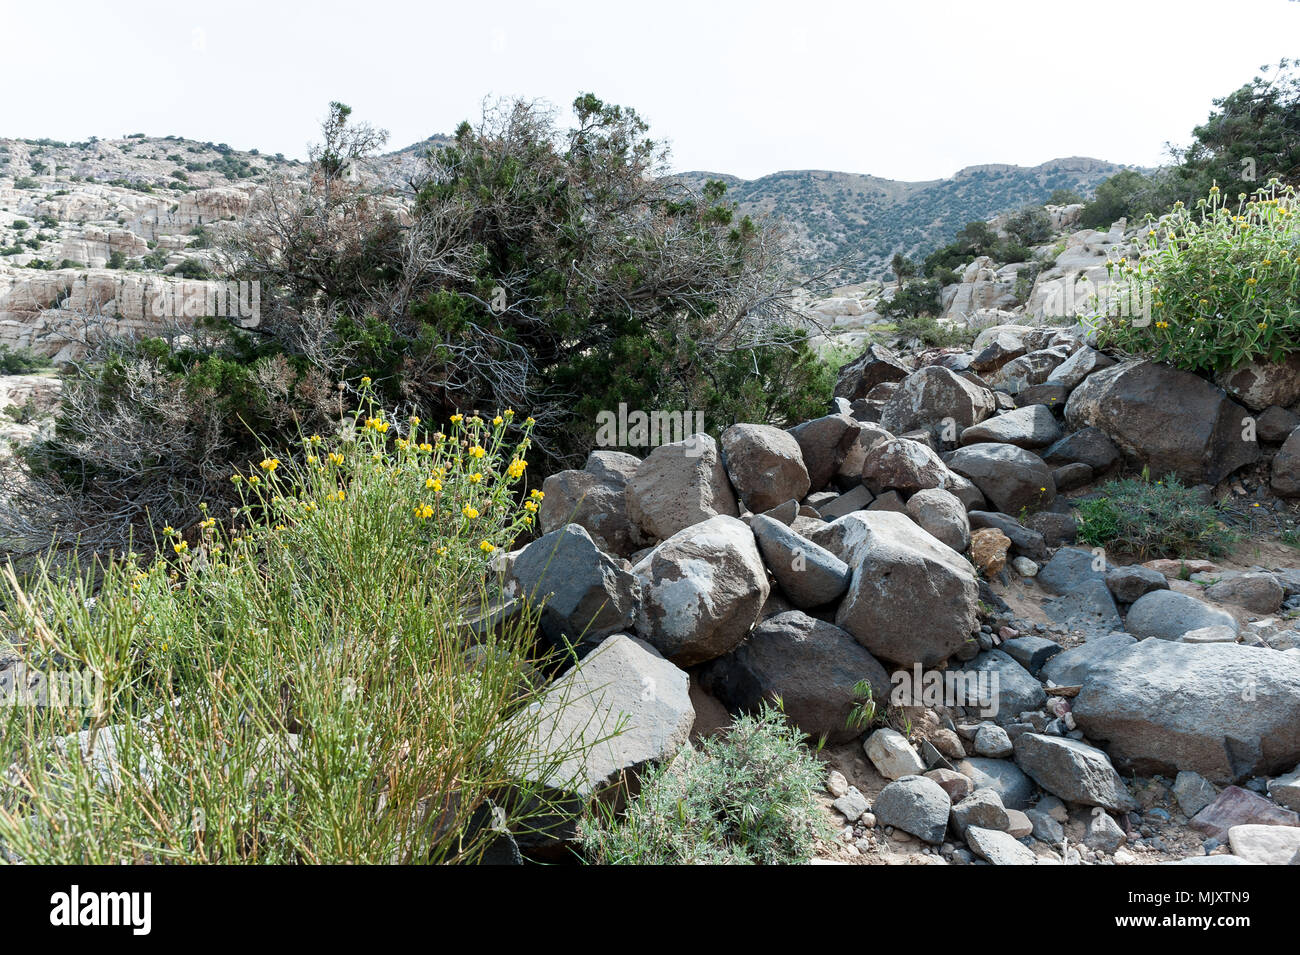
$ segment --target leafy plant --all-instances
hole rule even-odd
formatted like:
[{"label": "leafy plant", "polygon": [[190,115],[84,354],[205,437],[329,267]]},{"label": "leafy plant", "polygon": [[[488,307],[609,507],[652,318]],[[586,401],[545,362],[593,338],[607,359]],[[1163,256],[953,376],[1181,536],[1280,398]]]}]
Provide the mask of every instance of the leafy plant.
[{"label": "leafy plant", "polygon": [[1145,471],[1142,476],[1111,481],[1099,487],[1095,496],[1078,502],[1079,520],[1078,541],[1091,546],[1104,546],[1120,555],[1140,560],[1159,558],[1214,558],[1226,555],[1236,542],[1238,536],[1224,524],[1216,507],[1202,502],[1194,490],[1186,487],[1173,477],[1152,481]]},{"label": "leafy plant", "polygon": [[591,812],[580,827],[580,843],[585,861],[601,864],[796,864],[809,860],[819,839],[830,835],[815,797],[821,786],[822,766],[801,744],[801,735],[774,706],[766,705],[759,714],[739,716],[724,737],[705,739],[699,751],[684,751],[671,765],[654,768],[643,777],[639,794],[632,799],[621,819],[608,807]]},{"label": "leafy plant", "polygon": [[508,828],[529,829],[540,813],[558,810],[534,779],[568,780],[560,766],[600,740],[583,740],[548,754],[535,752],[537,699],[533,610],[467,642],[465,621],[489,607],[498,587],[489,562],[532,522],[537,492],[518,504],[531,425],[503,412],[497,421],[458,420],[442,431],[393,419],[368,401],[372,393],[363,385],[363,405],[332,438],[304,437],[296,460],[262,457],[236,474],[242,501],[227,518],[195,501],[193,528],[160,530],[165,555],[144,562],[133,554],[86,564],[44,561],[23,582],[10,570],[0,578],[4,630],[25,634],[21,665],[51,676],[82,674],[87,678],[67,704],[0,707],[0,847],[30,864],[472,862],[494,836],[484,816]]},{"label": "leafy plant", "polygon": [[1108,271],[1117,283],[1096,317],[1101,343],[1193,371],[1222,371],[1256,359],[1277,361],[1300,348],[1300,235],[1295,188],[1274,181],[1249,198],[1243,193],[1231,204],[1216,185],[1193,213],[1181,204],[1147,231],[1147,245],[1136,262],[1110,261]]}]

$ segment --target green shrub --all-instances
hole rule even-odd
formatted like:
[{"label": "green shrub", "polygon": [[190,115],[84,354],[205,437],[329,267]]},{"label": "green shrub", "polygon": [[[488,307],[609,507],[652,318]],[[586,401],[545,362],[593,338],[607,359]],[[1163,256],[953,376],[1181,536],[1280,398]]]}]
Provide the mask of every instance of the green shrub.
[{"label": "green shrub", "polygon": [[806,862],[813,854],[818,838],[830,837],[815,796],[821,789],[823,768],[802,744],[802,734],[775,708],[765,707],[760,714],[738,717],[724,737],[705,739],[700,750],[682,753],[672,765],[656,767],[643,777],[641,789],[620,819],[608,811],[595,811],[585,819],[580,831],[580,844],[586,861],[599,864],[794,864]]},{"label": "green shrub", "polygon": [[1179,204],[1174,211],[1149,229],[1147,245],[1136,264],[1111,261],[1107,269],[1117,282],[1099,316],[1099,340],[1105,345],[1198,372],[1226,370],[1253,359],[1277,361],[1300,349],[1300,235],[1295,188],[1273,183],[1248,198],[1243,194],[1232,204],[1215,187],[1194,213]]},{"label": "green shrub", "polygon": [[1099,184],[1091,201],[1086,204],[1080,215],[1080,225],[1095,229],[1107,229],[1120,218],[1126,218],[1130,221],[1158,212],[1170,203],[1160,183],[1135,170],[1122,170]]},{"label": "green shrub", "polygon": [[187,257],[175,267],[172,274],[193,280],[204,280],[212,278],[212,271],[200,260],[193,257]]},{"label": "green shrub", "polygon": [[144,563],[131,556],[61,569],[48,561],[21,583],[10,570],[0,581],[4,628],[33,636],[20,651],[29,669],[96,674],[88,706],[0,706],[0,845],[30,864],[470,862],[492,835],[480,820],[495,805],[506,827],[527,828],[540,812],[559,811],[530,779],[568,780],[560,765],[600,741],[590,738],[546,756],[535,752],[537,682],[532,653],[535,612],[466,643],[463,623],[492,599],[484,578],[492,551],[509,546],[534,515],[515,501],[525,481],[517,466],[531,426],[503,414],[501,425],[466,420],[447,427],[446,439],[413,421],[409,426],[366,404],[346,420],[347,440],[304,439],[295,461],[265,458],[240,472],[241,501],[227,527],[195,500],[191,530],[160,529],[166,555]]},{"label": "green shrub", "polygon": [[909,281],[898,289],[891,300],[882,304],[880,310],[882,315],[893,318],[914,317],[925,315],[934,316],[940,311],[940,285],[935,279]]},{"label": "green shrub", "polygon": [[1225,556],[1236,542],[1237,536],[1222,521],[1216,507],[1203,503],[1195,491],[1184,486],[1174,477],[1152,481],[1145,472],[1141,477],[1111,481],[1097,488],[1096,496],[1079,502],[1079,542],[1092,546],[1104,546],[1116,554],[1138,560],[1161,558],[1212,558]]},{"label": "green shrub", "polygon": [[7,375],[26,374],[44,367],[47,363],[28,350],[24,349],[15,350],[4,344],[0,344],[0,374]]}]

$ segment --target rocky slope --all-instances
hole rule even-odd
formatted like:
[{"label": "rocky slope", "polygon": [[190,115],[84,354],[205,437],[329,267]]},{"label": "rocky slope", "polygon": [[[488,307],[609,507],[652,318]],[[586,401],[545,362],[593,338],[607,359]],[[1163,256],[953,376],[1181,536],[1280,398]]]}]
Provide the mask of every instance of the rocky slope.
[{"label": "rocky slope", "polygon": [[[829,414],[786,430],[751,423],[657,447],[643,459],[618,451],[594,450],[584,468],[548,477],[540,520],[544,536],[508,557],[508,612],[522,598],[548,600],[542,631],[556,643],[575,640],[592,661],[616,648],[608,695],[585,702],[575,725],[625,716],[634,733],[627,747],[593,756],[581,777],[604,785],[681,751],[689,718],[697,736],[775,697],[800,730],[827,743],[827,808],[841,835],[821,861],[1027,864],[1300,863],[1300,556],[1288,548],[1260,549],[1219,565],[1201,561],[1115,562],[1103,549],[1078,547],[1075,503],[1097,481],[1132,465],[1179,475],[1211,497],[1249,496],[1252,505],[1294,523],[1300,464],[1300,369],[1275,373],[1271,394],[1228,387],[1159,365],[1107,357],[1075,330],[1003,325],[982,332],[973,347],[900,355],[876,345],[844,368]],[[1258,415],[1290,424],[1251,440],[1243,424]],[[864,729],[849,718],[869,698],[878,719]],[[679,691],[661,700],[653,687],[689,683],[689,713]]]},{"label": "rocky slope", "polygon": [[890,257],[897,252],[919,259],[948,241],[966,222],[987,220],[996,215],[1045,202],[1055,189],[1068,189],[1082,196],[1089,194],[1099,182],[1126,167],[1095,159],[1075,157],[1053,160],[1035,167],[995,164],[966,167],[947,179],[918,182],[890,180],[863,174],[814,170],[784,171],[752,180],[701,172],[684,173],[683,178],[697,185],[712,177],[728,183],[728,197],[738,202],[742,212],[780,215],[793,229],[799,244],[798,263],[809,273],[833,265],[847,265],[843,278],[850,281],[888,278]]}]

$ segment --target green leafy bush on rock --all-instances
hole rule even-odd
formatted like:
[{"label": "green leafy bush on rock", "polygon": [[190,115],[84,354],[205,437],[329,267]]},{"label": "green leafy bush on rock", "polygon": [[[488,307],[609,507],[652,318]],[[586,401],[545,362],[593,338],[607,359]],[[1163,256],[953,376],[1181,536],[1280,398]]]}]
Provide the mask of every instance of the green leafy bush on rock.
[{"label": "green leafy bush on rock", "polygon": [[1179,202],[1171,213],[1149,227],[1146,246],[1136,261],[1112,261],[1107,268],[1115,282],[1097,319],[1100,344],[1197,372],[1224,371],[1253,360],[1278,361],[1300,349],[1300,229],[1295,188],[1274,182],[1250,197],[1240,194],[1234,203],[1215,186],[1194,212]]}]

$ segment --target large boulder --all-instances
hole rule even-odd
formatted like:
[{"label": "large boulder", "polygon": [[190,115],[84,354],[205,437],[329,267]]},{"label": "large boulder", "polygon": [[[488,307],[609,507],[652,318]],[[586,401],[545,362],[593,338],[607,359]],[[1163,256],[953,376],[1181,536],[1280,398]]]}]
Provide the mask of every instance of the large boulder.
[{"label": "large boulder", "polygon": [[1010,361],[989,378],[990,384],[1015,395],[1029,387],[1045,383],[1053,371],[1063,364],[1068,356],[1068,350],[1060,346],[1034,351]]},{"label": "large boulder", "polygon": [[993,865],[1033,865],[1037,863],[1037,857],[1032,850],[1008,833],[971,825],[966,831],[966,839],[972,851],[978,856]]},{"label": "large boulder", "polygon": [[753,713],[764,703],[780,699],[786,716],[806,735],[833,743],[847,742],[863,731],[850,727],[849,719],[857,701],[855,686],[864,679],[872,686],[872,699],[887,700],[891,683],[882,665],[849,634],[830,623],[815,619],[797,610],[782,613],[762,621],[740,647],[707,665],[702,674],[703,687],[731,709]]},{"label": "large boulder", "polygon": [[807,469],[811,493],[825,489],[838,472],[847,454],[855,447],[862,425],[848,414],[833,414],[805,422],[789,429],[789,433],[797,442],[804,463]]},{"label": "large boulder", "polygon": [[[623,633],[609,636],[579,664],[555,681],[546,691],[536,709],[515,719],[526,720],[532,745],[523,751],[533,754],[519,771],[522,778],[546,784],[569,809],[578,810],[587,801],[625,787],[635,793],[640,772],[651,764],[671,759],[687,742],[695,719],[687,674],[661,657],[653,648]],[[572,836],[572,824],[563,824],[552,837]]]},{"label": "large boulder", "polygon": [[1106,754],[1097,748],[1069,738],[1025,732],[1014,741],[1016,763],[1046,791],[1067,802],[1091,806],[1100,806],[1115,811],[1127,811],[1137,808],[1137,804]]},{"label": "large boulder", "polygon": [[626,569],[626,562],[611,557],[601,551],[585,527],[569,524],[528,544],[511,565],[510,577],[520,595],[535,603],[544,603],[539,624],[544,634],[557,645],[596,640],[631,627],[640,594],[640,580]]},{"label": "large boulder", "polygon": [[896,490],[909,495],[926,488],[945,487],[950,483],[952,472],[931,448],[919,442],[903,438],[894,438],[877,443],[865,454],[862,470],[862,483],[874,494],[878,495],[888,490]]},{"label": "large boulder", "polygon": [[771,589],[751,528],[737,518],[719,515],[680,531],[660,544],[632,569],[642,580],[643,599],[636,617],[636,632],[676,664],[685,667],[713,659],[734,649],[755,625]]},{"label": "large boulder", "polygon": [[642,462],[635,456],[621,452],[592,451],[583,470],[560,471],[547,477],[543,484],[544,497],[538,511],[539,525],[544,534],[571,523],[584,527],[603,550],[626,558],[649,543],[639,527],[628,515],[625,489]]},{"label": "large boulder", "polygon": [[735,496],[727,477],[716,442],[707,434],[695,434],[683,441],[662,445],[654,449],[640,465],[627,485],[625,493],[628,517],[652,540],[664,540],[683,529],[718,515],[737,517],[739,512]]},{"label": "large boulder", "polygon": [[991,391],[946,368],[934,364],[911,374],[899,386],[883,407],[879,424],[896,435],[923,428],[955,442],[962,429],[972,426],[990,416],[996,408],[996,401]]},{"label": "large boulder", "polygon": [[954,471],[971,480],[998,511],[1014,515],[1026,510],[1046,507],[1055,499],[1056,491],[1051,469],[1033,452],[1008,444],[980,443],[966,446],[952,453],[947,464]]},{"label": "large boulder", "polygon": [[760,551],[783,592],[796,607],[810,609],[830,603],[843,594],[851,578],[851,572],[846,563],[824,548],[799,534],[781,522],[763,515],[756,515],[750,523]]},{"label": "large boulder", "polygon": [[1127,631],[1140,639],[1153,638],[1168,641],[1178,640],[1187,632],[1213,626],[1227,626],[1236,634],[1238,626],[1231,614],[1213,607],[1186,594],[1171,590],[1161,589],[1144,594],[1133,603],[1126,618]]},{"label": "large boulder", "polygon": [[790,434],[772,426],[753,424],[736,424],[726,429],[720,437],[726,471],[746,508],[755,513],[766,511],[790,499],[801,500],[809,491],[811,483],[798,441]]},{"label": "large boulder", "polygon": [[893,435],[878,425],[868,422],[858,422],[858,430],[853,440],[845,449],[833,479],[836,488],[846,491],[861,485],[864,464],[867,455],[876,445],[893,438]]},{"label": "large boulder", "polygon": [[1286,440],[1272,461],[1271,469],[1271,485],[1273,492],[1282,497],[1300,497],[1300,428],[1296,428]]},{"label": "large boulder", "polygon": [[842,367],[839,374],[834,392],[835,397],[842,398],[852,402],[865,397],[880,383],[900,381],[908,376],[909,368],[891,351],[881,344],[871,344],[860,357]]},{"label": "large boulder", "polygon": [[839,544],[854,575],[836,616],[836,623],[849,632],[875,656],[903,665],[918,663],[928,667],[944,661],[963,644],[977,627],[978,582],[969,562],[913,523],[906,515],[885,511],[864,511],[840,519],[844,528]]},{"label": "large boulder", "polygon": [[1050,408],[1041,403],[1018,408],[990,418],[962,431],[960,437],[961,444],[966,445],[984,442],[1006,443],[1025,448],[1039,448],[1052,444],[1061,437],[1061,429]]},{"label": "large boulder", "polygon": [[1274,575],[1264,572],[1248,572],[1226,576],[1206,588],[1205,595],[1214,602],[1239,607],[1258,614],[1272,614],[1279,610],[1285,596],[1284,588]]},{"label": "large boulder", "polygon": [[1192,770],[1215,782],[1228,783],[1250,776],[1274,774],[1300,761],[1300,659],[1271,649],[1221,644],[1189,644],[1149,638],[1102,659],[1091,668],[1071,709],[1076,723],[1089,738],[1107,744],[1107,750],[1120,769],[1145,775]]},{"label": "large boulder", "polygon": [[972,530],[991,528],[1001,531],[1011,542],[1011,549],[1017,554],[1038,563],[1048,561],[1048,549],[1042,534],[1032,529],[1024,527],[1014,518],[1009,515],[981,510],[970,510],[968,516]]},{"label": "large boulder", "polygon": [[1216,379],[1218,384],[1234,398],[1252,410],[1261,411],[1271,406],[1285,407],[1300,401],[1300,354],[1293,354],[1283,362],[1253,361],[1237,366],[1230,371],[1222,374]]},{"label": "large boulder", "polygon": [[1091,671],[1107,658],[1126,649],[1136,643],[1136,638],[1127,633],[1115,632],[1110,634],[1094,636],[1085,642],[1055,655],[1044,664],[1039,674],[1043,680],[1050,680],[1060,686],[1082,685]]},{"label": "large boulder", "polygon": [[1225,392],[1196,375],[1153,362],[1142,361],[1121,363],[1088,376],[1071,395],[1066,407],[1066,419],[1074,429],[1093,425],[1104,431],[1130,460],[1149,468],[1154,475],[1174,474],[1189,484],[1215,483],[1259,457],[1258,442],[1250,439],[1246,409],[1229,398]]}]

